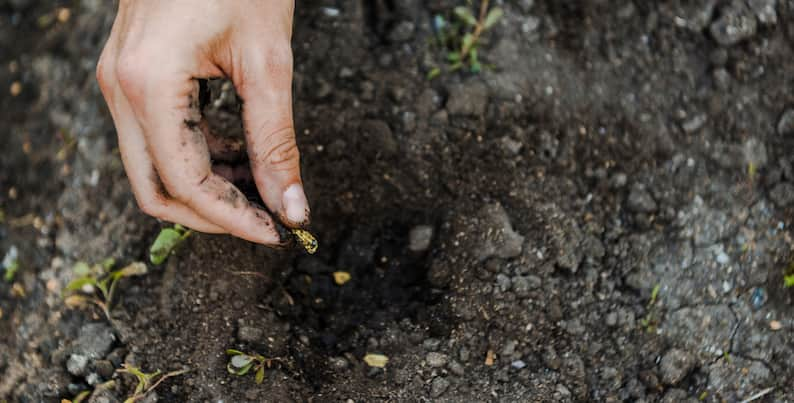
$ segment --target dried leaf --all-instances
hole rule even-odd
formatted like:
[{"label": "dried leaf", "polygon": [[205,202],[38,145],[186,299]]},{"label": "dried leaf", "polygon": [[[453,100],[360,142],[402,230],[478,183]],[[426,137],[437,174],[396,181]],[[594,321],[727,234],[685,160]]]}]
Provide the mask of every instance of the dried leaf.
[{"label": "dried leaf", "polygon": [[333,277],[336,284],[341,286],[350,281],[352,277],[350,273],[349,272],[341,271],[335,271],[337,272],[333,272]]},{"label": "dried leaf", "polygon": [[494,351],[489,349],[486,354],[485,365],[488,366],[493,366],[495,357],[494,356]]},{"label": "dried leaf", "polygon": [[363,360],[371,367],[384,368],[387,364],[389,360],[387,356],[380,354],[373,354],[369,353],[364,356]]}]

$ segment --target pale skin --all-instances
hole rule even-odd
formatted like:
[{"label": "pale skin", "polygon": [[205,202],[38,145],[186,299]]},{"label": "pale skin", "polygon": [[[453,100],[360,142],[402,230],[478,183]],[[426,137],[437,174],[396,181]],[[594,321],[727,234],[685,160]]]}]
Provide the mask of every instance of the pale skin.
[{"label": "pale skin", "polygon": [[294,0],[121,0],[113,28],[97,65],[97,77],[117,129],[120,153],[134,194],[141,209],[149,215],[203,232],[229,234],[257,243],[274,246],[282,243],[271,215],[249,202],[221,171],[213,171],[207,139],[213,136],[204,129],[197,106],[198,78],[229,77],[244,102],[243,117],[251,174],[262,199],[279,220],[292,228],[308,224],[309,208],[302,184],[292,114],[292,53],[290,48]]}]

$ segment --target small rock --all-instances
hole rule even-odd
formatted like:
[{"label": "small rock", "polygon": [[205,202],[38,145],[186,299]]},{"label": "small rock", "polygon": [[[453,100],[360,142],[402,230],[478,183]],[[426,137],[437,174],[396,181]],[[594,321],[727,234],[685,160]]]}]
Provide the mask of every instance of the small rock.
[{"label": "small rock", "polygon": [[454,360],[453,360],[448,364],[449,371],[458,376],[462,376],[465,374],[465,370],[464,366],[460,363]]},{"label": "small rock", "polygon": [[87,382],[89,386],[95,386],[101,383],[102,381],[101,377],[96,373],[93,373],[93,372],[86,376],[86,382]]},{"label": "small rock", "polygon": [[499,145],[504,155],[509,156],[514,156],[518,154],[521,149],[523,145],[522,143],[511,138],[507,136],[503,136],[499,141]]},{"label": "small rock", "polygon": [[427,250],[430,246],[434,233],[434,228],[429,225],[420,225],[411,229],[409,235],[409,250],[413,252],[422,252]]},{"label": "small rock", "polygon": [[756,34],[758,22],[755,16],[744,1],[739,0],[735,0],[721,10],[721,15],[718,19],[711,23],[709,30],[716,42],[722,46],[731,46],[750,38]]},{"label": "small rock", "polygon": [[792,108],[784,111],[779,120],[777,126],[777,130],[778,134],[783,135],[794,135],[794,108]]},{"label": "small rock", "polygon": [[515,340],[509,340],[502,349],[501,353],[500,351],[501,356],[507,357],[515,353],[516,348],[518,344],[519,343]]},{"label": "small rock", "polygon": [[609,313],[608,313],[605,319],[605,324],[606,322],[607,326],[613,327],[617,325],[618,321],[618,316],[616,312],[611,312]]},{"label": "small rock", "polygon": [[685,351],[677,349],[671,349],[663,356],[660,365],[661,378],[664,383],[672,386],[677,384],[687,376],[694,367],[696,363],[695,357]]},{"label": "small rock", "polygon": [[442,342],[438,339],[434,338],[428,338],[423,341],[422,345],[425,350],[432,351],[436,351],[439,347],[441,343]]},{"label": "small rock", "polygon": [[413,37],[415,29],[414,23],[410,21],[401,21],[397,23],[388,35],[388,39],[393,42],[404,42],[409,41]]},{"label": "small rock", "polygon": [[630,211],[637,213],[652,213],[658,210],[657,204],[649,192],[645,188],[643,185],[635,184],[630,191],[627,201],[627,206]]},{"label": "small rock", "polygon": [[488,89],[482,82],[472,79],[465,82],[457,84],[449,88],[449,97],[447,102],[446,109],[450,115],[478,116],[484,116],[488,101]]},{"label": "small rock", "polygon": [[343,357],[332,357],[328,359],[330,364],[332,368],[339,370],[342,370],[347,368],[349,364],[347,360]]},{"label": "small rock", "polygon": [[772,200],[777,206],[782,207],[786,207],[794,202],[794,185],[790,183],[786,182],[781,182],[774,187],[770,192],[769,195]]},{"label": "small rock", "polygon": [[756,15],[757,18],[760,24],[768,26],[772,26],[777,24],[778,17],[776,11],[776,4],[777,0],[748,0],[748,5]]},{"label": "small rock", "polygon": [[72,354],[69,358],[66,364],[67,370],[69,373],[75,376],[81,376],[85,375],[89,359],[85,356],[80,354]]},{"label": "small rock", "polygon": [[713,80],[717,88],[721,90],[726,90],[730,88],[731,76],[727,69],[721,67],[714,70],[712,74]]},{"label": "small rock", "polygon": [[516,369],[522,369],[526,367],[526,363],[524,361],[520,360],[516,360],[511,363],[511,366]]},{"label": "small rock", "polygon": [[480,242],[478,248],[475,252],[481,261],[493,256],[495,256],[505,259],[516,257],[521,253],[524,240],[524,237],[514,230],[510,221],[510,217],[500,203],[496,202],[484,207],[480,214],[482,229],[486,235],[486,239],[482,242]]},{"label": "small rock", "polygon": [[503,293],[509,291],[511,287],[511,279],[507,276],[501,273],[499,273],[496,278],[498,290]]},{"label": "small rock", "polygon": [[530,291],[538,289],[542,286],[542,281],[540,277],[533,275],[528,276],[516,276],[511,279],[512,288],[516,295],[520,297],[529,297]]},{"label": "small rock", "polygon": [[260,328],[249,326],[240,326],[238,330],[238,340],[242,342],[253,343],[261,341],[264,336],[264,331]]},{"label": "small rock", "polygon": [[436,368],[440,368],[446,366],[449,360],[447,355],[442,353],[434,352],[429,352],[426,357],[426,361],[430,367]]},{"label": "small rock", "polygon": [[743,152],[746,166],[751,164],[757,168],[762,168],[766,166],[768,162],[767,151],[764,142],[756,138],[748,138],[743,145]]},{"label": "small rock", "polygon": [[431,384],[431,397],[437,398],[444,394],[450,385],[449,381],[442,377],[436,377]]},{"label": "small rock", "polygon": [[111,361],[107,360],[99,360],[94,363],[94,367],[99,375],[104,379],[109,379],[114,375],[115,369]]},{"label": "small rock", "polygon": [[98,359],[102,358],[109,353],[116,338],[111,327],[101,323],[90,323],[83,326],[73,348],[73,353],[84,356],[89,359]]},{"label": "small rock", "polygon": [[756,287],[753,291],[751,298],[751,303],[754,309],[760,309],[765,303],[767,299],[766,293],[762,287]]}]

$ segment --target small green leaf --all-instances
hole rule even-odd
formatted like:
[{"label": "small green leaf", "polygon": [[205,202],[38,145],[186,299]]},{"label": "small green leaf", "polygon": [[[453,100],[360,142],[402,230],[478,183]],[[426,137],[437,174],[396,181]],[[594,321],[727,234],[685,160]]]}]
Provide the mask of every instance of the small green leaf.
[{"label": "small green leaf", "polygon": [[101,264],[105,271],[109,271],[114,267],[116,263],[115,259],[111,257],[112,258],[106,258]]},{"label": "small green leaf", "polygon": [[463,49],[471,49],[473,46],[475,42],[474,36],[470,33],[466,33],[462,39],[462,43]]},{"label": "small green leaf", "polygon": [[179,228],[175,227],[173,228],[165,228],[161,230],[150,249],[150,259],[151,263],[158,265],[163,263],[177,246],[185,239],[190,232],[181,232]]},{"label": "small green leaf", "polygon": [[258,384],[262,384],[264,380],[265,374],[265,370],[264,366],[260,366],[256,373],[255,378],[255,382]]},{"label": "small green leaf", "polygon": [[13,281],[16,274],[19,269],[19,263],[16,259],[12,261],[5,267],[4,280],[9,283]]},{"label": "small green leaf", "polygon": [[784,286],[787,288],[794,287],[794,274],[790,274],[792,275],[788,275],[784,276]]},{"label": "small green leaf", "polygon": [[78,291],[82,289],[86,285],[91,285],[96,286],[96,280],[92,277],[82,277],[74,280],[69,283],[63,290],[70,291]]},{"label": "small green leaf", "polygon": [[227,349],[226,352],[226,354],[231,356],[238,355],[244,355],[246,354],[241,351],[233,349]]},{"label": "small green leaf", "polygon": [[448,61],[452,63],[460,61],[460,53],[455,51],[447,53],[447,57]]},{"label": "small green leaf", "polygon": [[432,80],[437,77],[441,74],[441,69],[437,67],[434,67],[428,72],[427,77],[428,80]]},{"label": "small green leaf", "polygon": [[472,73],[479,73],[481,70],[481,65],[478,59],[478,53],[476,48],[473,48],[470,53],[469,55],[470,63],[470,69]]},{"label": "small green leaf", "polygon": [[146,274],[148,270],[146,265],[141,262],[134,262],[123,268],[110,274],[113,279],[118,279],[124,277],[129,277],[142,275]]},{"label": "small green leaf", "polygon": [[655,304],[656,301],[660,291],[660,284],[656,284],[653,289],[652,291],[650,300],[649,305],[651,305]]},{"label": "small green leaf", "polygon": [[473,26],[477,26],[477,20],[474,16],[469,8],[463,6],[459,6],[454,8],[453,12],[460,20],[469,25]]},{"label": "small green leaf", "polygon": [[497,23],[504,13],[503,9],[499,7],[493,7],[488,13],[483,24],[483,29],[488,29]]},{"label": "small green leaf", "polygon": [[85,262],[81,261],[76,263],[73,267],[73,269],[74,273],[78,276],[86,276],[90,274],[91,273],[91,269],[89,265]]},{"label": "small green leaf", "polygon": [[238,369],[238,370],[250,365],[254,362],[254,358],[244,354],[239,355],[235,355],[231,357],[230,361],[231,367]]}]

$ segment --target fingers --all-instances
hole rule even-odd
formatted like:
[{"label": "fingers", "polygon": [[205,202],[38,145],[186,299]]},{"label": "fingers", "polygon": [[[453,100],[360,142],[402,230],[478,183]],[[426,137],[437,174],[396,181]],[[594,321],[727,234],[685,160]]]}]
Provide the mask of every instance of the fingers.
[{"label": "fingers", "polygon": [[300,172],[300,158],[293,125],[291,88],[292,76],[292,56],[289,44],[266,51],[259,49],[250,50],[250,44],[245,44],[249,51],[243,54],[241,74],[234,76],[236,87],[244,103],[243,114],[250,165],[257,188],[268,207],[280,217],[282,221],[291,226],[305,226],[309,220],[309,208],[302,184]]},{"label": "fingers", "polygon": [[163,66],[158,66],[157,71],[139,67],[127,72],[122,80],[122,90],[131,102],[131,106],[140,123],[149,153],[168,193],[200,216],[235,236],[254,242],[270,245],[278,245],[281,241],[273,222],[266,212],[253,206],[235,186],[222,177],[212,172],[207,145],[199,126],[200,114],[197,108],[197,83],[178,69],[170,70]]},{"label": "fingers", "polygon": [[115,28],[109,41],[110,45],[104,52],[97,69],[97,78],[104,96],[108,103],[118,134],[119,148],[126,171],[134,194],[140,208],[149,215],[168,221],[180,224],[197,231],[209,233],[223,233],[227,232],[221,227],[210,222],[194,212],[185,205],[168,197],[148,155],[145,142],[141,128],[125,96],[121,91],[115,78],[114,70],[108,66],[107,52],[113,52],[112,41],[116,31]]}]

